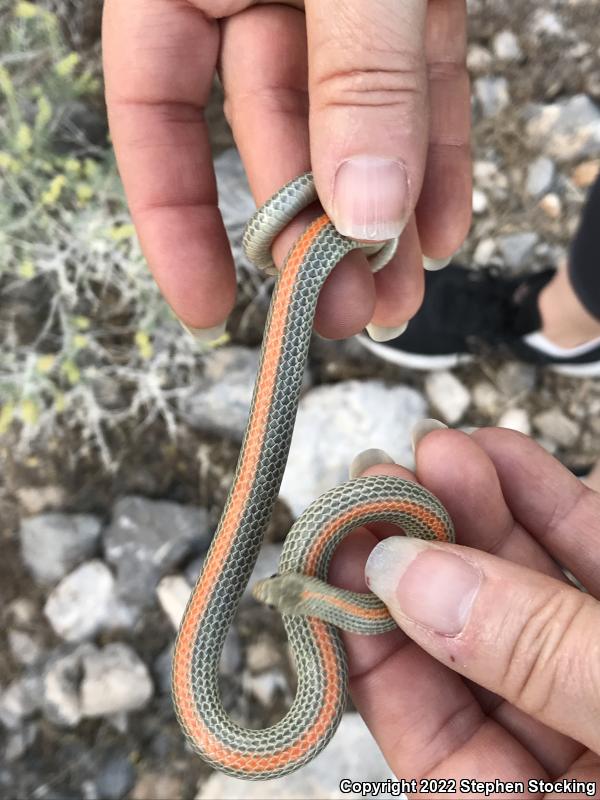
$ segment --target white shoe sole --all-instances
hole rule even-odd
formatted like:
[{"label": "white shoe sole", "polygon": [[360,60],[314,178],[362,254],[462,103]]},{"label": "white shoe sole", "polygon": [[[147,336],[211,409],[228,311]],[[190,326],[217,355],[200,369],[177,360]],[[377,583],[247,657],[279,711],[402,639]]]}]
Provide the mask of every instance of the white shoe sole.
[{"label": "white shoe sole", "polygon": [[416,370],[429,371],[449,369],[474,361],[473,355],[465,354],[425,355],[405,352],[373,341],[365,335],[360,334],[356,337],[362,346],[387,362],[400,366]]},{"label": "white shoe sole", "polygon": [[[365,335],[361,334],[356,337],[360,344],[368,350],[389,363],[415,370],[428,371],[451,369],[471,362],[475,359],[472,355],[459,353],[440,355],[429,355],[409,353],[373,341]],[[564,376],[583,379],[587,378],[600,377],[600,361],[584,364],[548,364],[544,367]],[[545,365],[536,365],[542,368]]]},{"label": "white shoe sole", "polygon": [[584,364],[566,364],[562,365],[558,364],[549,365],[549,368],[556,373],[569,377],[580,378],[585,378],[600,377],[600,361]]}]

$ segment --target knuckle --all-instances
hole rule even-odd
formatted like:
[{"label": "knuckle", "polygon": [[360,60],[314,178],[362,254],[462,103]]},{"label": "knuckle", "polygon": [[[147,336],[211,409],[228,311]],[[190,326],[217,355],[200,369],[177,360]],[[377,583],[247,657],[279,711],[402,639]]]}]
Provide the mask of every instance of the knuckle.
[{"label": "knuckle", "polygon": [[586,597],[570,591],[559,590],[550,596],[545,595],[535,607],[531,609],[516,636],[511,650],[506,661],[502,684],[504,688],[503,694],[520,708],[533,715],[542,716],[560,684],[574,679],[583,660],[581,649],[572,641],[571,632],[578,628],[577,619],[586,606]]},{"label": "knuckle", "polygon": [[469,74],[466,66],[466,62],[462,61],[433,61],[428,63],[427,67],[429,80],[442,82],[449,81],[454,82],[462,80],[468,80]]},{"label": "knuckle", "polygon": [[401,107],[426,96],[426,85],[422,60],[419,55],[408,57],[404,53],[401,62],[397,55],[389,58],[373,58],[370,63],[360,67],[348,64],[335,66],[317,76],[315,81],[313,98],[318,106],[325,108],[337,106],[354,107]]},{"label": "knuckle", "polygon": [[251,92],[240,92],[231,87],[226,87],[223,105],[224,115],[229,125],[233,128],[239,115],[243,117],[247,108],[259,109],[265,118],[273,118],[279,116],[290,119],[297,119],[303,123],[308,117],[308,111],[309,105],[307,89],[284,86],[277,86],[273,85]]}]

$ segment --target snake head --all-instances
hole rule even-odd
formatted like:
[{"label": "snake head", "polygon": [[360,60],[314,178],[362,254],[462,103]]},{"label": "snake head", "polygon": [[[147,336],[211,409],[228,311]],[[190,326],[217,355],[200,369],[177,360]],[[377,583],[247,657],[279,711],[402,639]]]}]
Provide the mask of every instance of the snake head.
[{"label": "snake head", "polygon": [[280,575],[276,575],[258,582],[251,588],[254,598],[283,614],[297,614],[299,605],[302,599],[303,585],[302,576],[290,572]]}]

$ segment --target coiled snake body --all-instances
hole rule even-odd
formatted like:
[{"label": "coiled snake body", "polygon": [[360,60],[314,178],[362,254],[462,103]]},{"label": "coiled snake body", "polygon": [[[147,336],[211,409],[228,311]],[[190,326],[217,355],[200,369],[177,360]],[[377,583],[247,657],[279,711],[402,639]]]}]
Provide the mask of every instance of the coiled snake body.
[{"label": "coiled snake body", "polygon": [[[255,586],[255,595],[280,608],[298,674],[297,694],[283,720],[264,730],[245,729],[226,714],[219,696],[218,668],[225,637],[257,558],[285,469],[320,288],[336,264],[352,249],[365,248],[375,269],[385,265],[395,250],[396,242],[368,246],[340,235],[325,214],[314,221],[294,245],[279,276],[270,309],[252,405],[233,484],[201,574],[191,596],[179,630],[173,662],[172,686],[177,717],[192,747],[216,768],[235,776],[250,779],[273,778],[296,770],[319,753],[334,734],[345,706],[347,677],[345,652],[336,626],[357,633],[379,633],[396,627],[384,605],[373,596],[336,589],[326,583],[329,563],[338,543],[350,530],[375,521],[388,521],[401,526],[407,535],[453,541],[453,528],[447,512],[435,497],[415,483],[385,476],[358,478],[325,493],[296,521],[284,543],[278,575]],[[269,249],[274,238],[297,213],[317,198],[311,174],[304,175],[290,182],[257,211],[247,226],[244,243],[247,254],[263,269],[273,269]]]}]

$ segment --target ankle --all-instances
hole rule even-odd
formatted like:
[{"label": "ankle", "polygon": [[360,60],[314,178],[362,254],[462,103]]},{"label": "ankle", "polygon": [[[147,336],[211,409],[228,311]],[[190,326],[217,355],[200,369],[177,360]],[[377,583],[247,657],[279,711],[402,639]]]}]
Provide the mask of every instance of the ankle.
[{"label": "ankle", "polygon": [[539,309],[542,320],[542,327],[541,331],[548,340],[559,347],[570,349],[589,342],[600,337],[600,321],[589,314],[575,293],[570,283],[566,269],[560,269],[539,295]]}]

